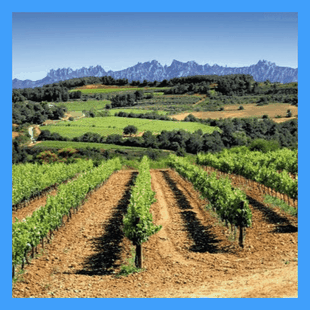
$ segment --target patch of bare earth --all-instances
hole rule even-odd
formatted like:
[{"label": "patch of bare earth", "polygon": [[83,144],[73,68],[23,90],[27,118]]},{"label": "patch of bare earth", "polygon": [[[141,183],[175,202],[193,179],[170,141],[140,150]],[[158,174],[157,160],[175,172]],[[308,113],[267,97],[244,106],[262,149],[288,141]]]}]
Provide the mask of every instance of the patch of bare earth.
[{"label": "patch of bare earth", "polygon": [[27,265],[23,280],[16,283],[13,289],[13,297],[105,297],[109,298],[122,297],[291,297],[297,297],[297,251],[297,220],[277,209],[269,209],[263,204],[260,193],[254,188],[246,189],[253,215],[253,227],[246,230],[245,249],[240,248],[237,242],[229,240],[229,231],[216,220],[204,207],[206,203],[193,188],[191,184],[169,169],[151,170],[152,188],[156,193],[156,201],[151,207],[154,223],[163,225],[162,230],[151,237],[143,246],[144,265],[145,271],[117,278],[115,275],[130,256],[131,243],[124,235],[121,229],[122,218],[126,211],[130,197],[130,190],[137,172],[123,170],[113,174],[103,186],[93,193],[77,214],[55,234],[52,243],[47,245],[43,255],[34,259]]},{"label": "patch of bare earth", "polygon": [[[298,107],[288,104],[280,103],[271,104],[262,106],[258,106],[255,104],[243,104],[244,110],[238,110],[240,105],[224,105],[224,111],[215,111],[199,112],[183,113],[171,116],[179,120],[183,120],[187,115],[191,114],[198,118],[204,119],[211,118],[209,119],[232,118],[238,118],[257,117],[261,117],[266,114],[270,117],[269,118],[278,123],[287,121],[293,119],[297,119],[296,115],[298,114]],[[293,117],[289,118],[285,117],[288,109],[291,110]],[[281,118],[276,118],[277,114],[283,117]]]},{"label": "patch of bare earth", "polygon": [[21,134],[18,132],[14,132],[13,130],[12,135],[12,137],[13,139],[19,136]]}]

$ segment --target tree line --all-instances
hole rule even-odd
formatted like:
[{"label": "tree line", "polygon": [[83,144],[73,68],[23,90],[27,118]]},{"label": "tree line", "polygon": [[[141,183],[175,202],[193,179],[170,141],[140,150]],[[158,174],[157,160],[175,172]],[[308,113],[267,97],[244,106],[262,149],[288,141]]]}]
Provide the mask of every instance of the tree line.
[{"label": "tree line", "polygon": [[273,83],[270,88],[270,82],[265,83],[265,87],[259,87],[259,83],[254,81],[253,76],[246,74],[233,74],[224,76],[212,75],[207,75],[173,78],[169,80],[157,81],[152,82],[145,80],[141,83],[140,81],[133,81],[129,84],[128,79],[115,79],[109,76],[97,77],[90,77],[76,78],[45,85],[41,87],[18,89],[13,89],[12,94],[12,102],[20,102],[26,100],[30,100],[38,102],[43,101],[66,101],[70,99],[79,99],[83,96],[81,92],[68,92],[74,88],[94,84],[112,85],[123,86],[128,85],[138,87],[170,87],[170,89],[165,91],[166,94],[181,94],[195,92],[206,94],[210,94],[210,84],[217,84],[216,91],[224,95],[236,95],[240,96],[250,94],[297,94],[297,87],[282,88],[278,87],[278,83]]},{"label": "tree line", "polygon": [[18,125],[27,123],[32,124],[41,124],[48,119],[53,120],[57,120],[63,117],[67,109],[65,106],[51,106],[46,102],[40,102],[42,103],[34,102],[29,102],[25,103],[17,102],[13,103],[12,110],[12,120],[13,124],[18,124]]},{"label": "tree line", "polygon": [[[236,146],[250,145],[253,140],[260,139],[268,141],[274,141],[280,147],[297,147],[298,137],[297,124],[297,120],[293,120],[284,123],[278,124],[268,119],[264,119],[260,121],[257,119],[227,119],[223,120],[201,120],[201,122],[212,126],[218,126],[222,132],[215,131],[211,134],[203,134],[202,130],[200,129],[193,133],[188,132],[184,130],[163,131],[158,135],[154,135],[149,131],[145,132],[142,137],[135,137],[123,138],[122,135],[114,134],[103,137],[96,133],[90,132],[84,134],[79,137],[72,138],[72,141],[79,142],[89,142],[114,144],[128,146],[170,150],[178,152],[185,152],[195,154],[199,152],[218,152],[225,148],[230,148]],[[64,141],[71,139],[62,137],[57,133],[51,133],[47,130],[43,130],[37,140],[51,140]],[[192,116],[185,121],[193,121]]]}]

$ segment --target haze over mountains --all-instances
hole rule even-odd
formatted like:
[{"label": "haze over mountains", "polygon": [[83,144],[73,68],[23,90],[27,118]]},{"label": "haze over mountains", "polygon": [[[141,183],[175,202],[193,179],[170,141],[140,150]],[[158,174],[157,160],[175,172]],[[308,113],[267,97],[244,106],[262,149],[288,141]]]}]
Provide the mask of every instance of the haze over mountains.
[{"label": "haze over mountains", "polygon": [[261,60],[256,64],[246,67],[224,67],[216,64],[211,66],[208,64],[200,65],[193,61],[189,61],[185,63],[175,60],[173,60],[170,66],[162,66],[158,61],[154,60],[150,62],[139,63],[126,69],[118,71],[105,71],[99,64],[95,67],[83,68],[75,70],[68,68],[64,68],[50,71],[45,78],[36,81],[12,79],[12,88],[33,88],[73,78],[77,78],[91,76],[101,77],[102,76],[110,76],[116,79],[128,79],[129,81],[136,80],[143,82],[143,80],[152,81],[161,81],[165,79],[169,80],[175,77],[181,77],[199,75],[218,75],[241,74],[249,74],[253,76],[254,80],[258,82],[268,80],[272,82],[288,83],[298,81],[298,68],[283,67],[277,66],[269,61]]}]

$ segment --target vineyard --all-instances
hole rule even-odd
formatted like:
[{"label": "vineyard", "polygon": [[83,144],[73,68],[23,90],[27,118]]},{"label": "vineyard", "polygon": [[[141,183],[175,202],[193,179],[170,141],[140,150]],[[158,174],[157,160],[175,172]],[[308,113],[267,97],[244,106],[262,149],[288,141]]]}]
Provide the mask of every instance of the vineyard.
[{"label": "vineyard", "polygon": [[85,110],[88,111],[94,108],[97,109],[104,109],[107,104],[111,102],[108,100],[89,100],[85,101],[78,101],[66,102],[62,102],[55,105],[60,106],[64,105],[68,110],[69,111],[81,111]]},{"label": "vineyard", "polygon": [[[227,173],[232,173],[246,177],[247,179],[255,181],[273,190],[277,193],[283,194],[281,198],[286,200],[288,204],[294,204],[289,198],[297,199],[298,187],[297,164],[297,151],[292,151],[285,149],[270,154],[266,154],[258,152],[248,152],[244,154],[232,153],[226,150],[219,154],[213,155],[214,154],[197,155],[197,163],[215,168]],[[293,178],[288,172],[294,173]],[[259,188],[262,192],[262,187]],[[277,170],[284,170],[280,172]]]},{"label": "vineyard", "polygon": [[193,111],[197,104],[202,98],[202,96],[190,95],[166,95],[162,96],[154,96],[153,98],[140,100],[136,108],[140,109],[155,110],[155,109],[160,112],[165,112],[171,114],[177,113],[185,111]]},{"label": "vineyard", "polygon": [[[90,161],[79,161],[73,164],[33,165],[25,164],[13,166],[14,205],[24,203],[23,207],[13,212],[12,258],[13,270],[13,297],[223,297],[297,297],[297,217],[267,203],[262,192],[260,179],[245,179],[252,174],[242,175],[233,171],[226,156],[238,156],[237,152],[228,154],[224,152],[218,155],[217,162],[213,157],[207,162],[206,155],[198,155],[196,165],[183,158],[170,154],[167,169],[150,169],[148,157],[143,157],[136,170],[123,170],[119,159],[108,160],[97,167]],[[284,150],[273,155],[258,154],[246,160],[253,168],[258,163],[267,169],[278,171],[279,176],[288,168],[294,175],[297,183],[297,154]],[[40,194],[52,186],[54,192],[45,197]],[[218,163],[223,156],[227,162],[225,169]]]},{"label": "vineyard", "polygon": [[165,115],[168,113],[164,111],[157,111],[145,108],[135,109],[137,108],[132,107],[128,108],[124,107],[125,108],[113,109],[109,110],[110,114],[113,115],[122,111],[123,112],[138,114],[148,113],[155,112],[160,115]]}]

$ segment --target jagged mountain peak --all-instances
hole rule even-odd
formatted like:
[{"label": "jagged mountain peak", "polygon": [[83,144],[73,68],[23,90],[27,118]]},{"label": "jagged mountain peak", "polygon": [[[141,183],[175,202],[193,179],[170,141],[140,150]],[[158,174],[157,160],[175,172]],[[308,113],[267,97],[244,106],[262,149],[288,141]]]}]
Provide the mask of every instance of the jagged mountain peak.
[{"label": "jagged mountain peak", "polygon": [[89,76],[94,76],[99,77],[109,75],[116,79],[128,79],[130,83],[133,80],[139,80],[141,83],[143,80],[154,81],[168,80],[175,77],[199,75],[217,75],[240,74],[249,74],[253,76],[254,80],[259,81],[264,81],[268,79],[272,82],[278,82],[285,83],[298,81],[298,69],[276,66],[276,64],[266,60],[259,60],[257,63],[247,67],[234,67],[220,66],[214,63],[211,67],[207,62],[205,65],[198,65],[194,60],[183,62],[173,59],[171,66],[163,66],[156,60],[149,61],[143,63],[139,62],[135,65],[119,71],[105,71],[103,67],[98,65],[87,68],[83,67],[76,70],[71,69],[70,67],[66,68],[51,69],[44,79],[36,81],[12,79],[13,88],[40,87],[46,84],[58,82],[64,80]]},{"label": "jagged mountain peak", "polygon": [[265,65],[275,67],[276,65],[276,64],[270,61],[264,60],[259,60],[257,64],[258,65]]}]

